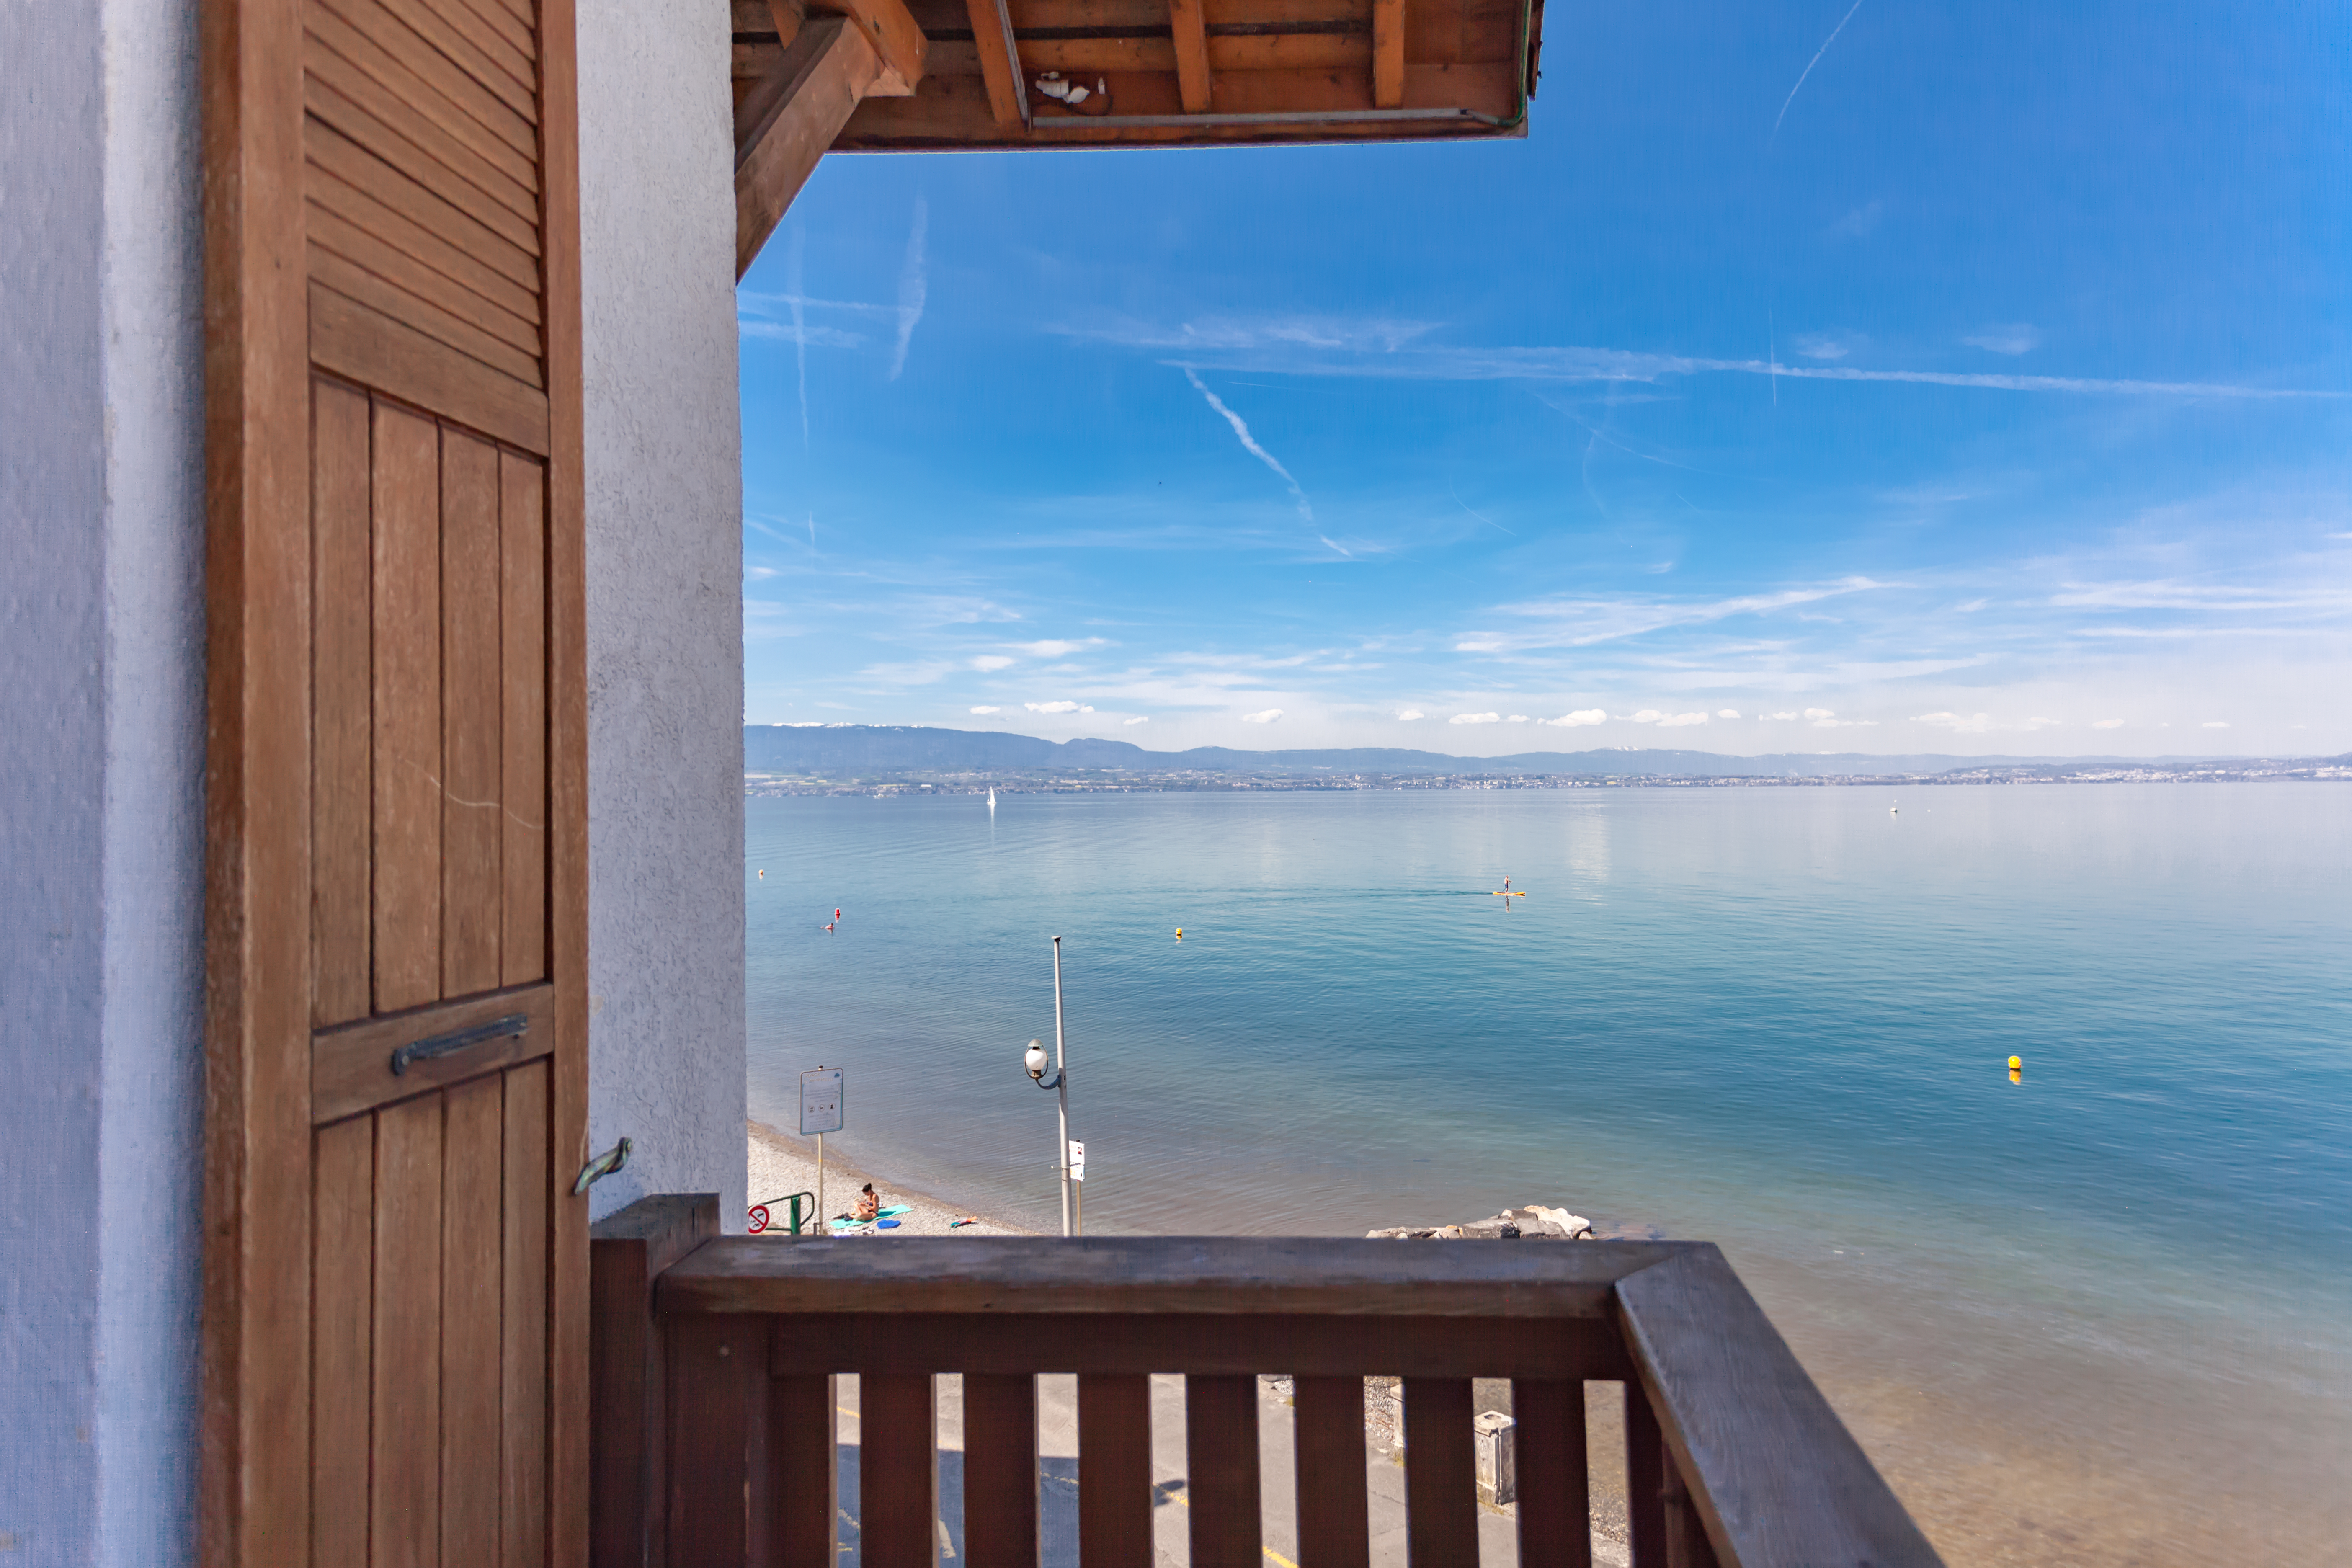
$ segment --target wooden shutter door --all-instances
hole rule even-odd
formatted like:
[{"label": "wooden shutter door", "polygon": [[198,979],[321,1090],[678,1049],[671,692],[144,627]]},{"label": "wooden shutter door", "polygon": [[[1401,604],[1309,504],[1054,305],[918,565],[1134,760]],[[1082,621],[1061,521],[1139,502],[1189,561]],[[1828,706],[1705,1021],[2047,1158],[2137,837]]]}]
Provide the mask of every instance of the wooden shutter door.
[{"label": "wooden shutter door", "polygon": [[575,93],[570,0],[210,0],[205,29],[209,562],[209,693],[204,1553],[213,1564],[579,1566],[585,1560],[585,1202],[569,1190],[585,1151],[585,759]]}]

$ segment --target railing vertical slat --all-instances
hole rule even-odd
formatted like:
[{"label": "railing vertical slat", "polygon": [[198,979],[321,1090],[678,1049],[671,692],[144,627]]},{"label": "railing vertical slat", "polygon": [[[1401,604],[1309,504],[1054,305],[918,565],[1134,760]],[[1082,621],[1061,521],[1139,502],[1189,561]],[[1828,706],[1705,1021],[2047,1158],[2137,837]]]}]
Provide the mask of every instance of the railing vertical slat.
[{"label": "railing vertical slat", "polygon": [[1408,1559],[1410,1568],[1476,1568],[1478,1553],[1472,1384],[1467,1378],[1403,1378]]},{"label": "railing vertical slat", "polygon": [[1151,1568],[1154,1562],[1150,1468],[1150,1383],[1147,1374],[1082,1374],[1078,1380],[1080,1559],[1085,1568]]},{"label": "railing vertical slat", "polygon": [[1190,1551],[1191,1568],[1259,1568],[1262,1551],[1260,1468],[1255,1379],[1254,1375],[1191,1375],[1185,1379]]},{"label": "railing vertical slat", "polygon": [[939,1552],[938,1423],[935,1378],[929,1373],[866,1373],[860,1376],[860,1559],[866,1568],[937,1568]]},{"label": "railing vertical slat", "polygon": [[1036,1568],[1040,1561],[1037,1388],[1035,1374],[963,1374],[964,1446],[963,1515],[964,1555],[975,1568]]},{"label": "railing vertical slat", "polygon": [[1695,1507],[1686,1482],[1670,1447],[1661,1443],[1661,1461],[1666,1561],[1670,1568],[1717,1568],[1716,1555]]},{"label": "railing vertical slat", "polygon": [[1583,1384],[1580,1381],[1516,1380],[1512,1385],[1520,1568],[1591,1568],[1590,1489]]},{"label": "railing vertical slat", "polygon": [[837,1400],[834,1376],[793,1374],[773,1378],[769,1390],[769,1458],[776,1561],[780,1568],[834,1568],[836,1559],[837,1475]]},{"label": "railing vertical slat", "polygon": [[1334,1377],[1296,1377],[1294,1436],[1299,1568],[1367,1568],[1369,1562],[1369,1510],[1363,1379],[1360,1376]]},{"label": "railing vertical slat", "polygon": [[728,1314],[677,1318],[668,1321],[667,1563],[673,1564],[762,1563],[771,1540],[767,1480],[768,1324],[757,1315]]},{"label": "railing vertical slat", "polygon": [[1624,1382],[1627,1491],[1633,1568],[1665,1568],[1668,1562],[1664,1491],[1664,1452],[1659,1424],[1639,1381]]}]

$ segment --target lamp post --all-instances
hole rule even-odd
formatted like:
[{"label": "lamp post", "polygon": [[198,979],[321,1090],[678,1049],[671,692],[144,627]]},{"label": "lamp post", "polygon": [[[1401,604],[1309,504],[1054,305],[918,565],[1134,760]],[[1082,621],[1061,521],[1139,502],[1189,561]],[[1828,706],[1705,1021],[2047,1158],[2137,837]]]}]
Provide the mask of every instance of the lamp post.
[{"label": "lamp post", "polygon": [[1059,1140],[1055,1165],[1060,1176],[1062,1234],[1066,1237],[1072,1235],[1072,1194],[1067,1121],[1066,1068],[1064,1058],[1064,1033],[1059,935],[1053,937],[1054,953],[1056,1042],[1052,1064],[1056,1071],[1049,1083],[1044,1077],[1048,1059],[1040,1041],[1032,1039],[1024,1053],[1024,1066],[1030,1077],[1041,1088],[1057,1091]]}]

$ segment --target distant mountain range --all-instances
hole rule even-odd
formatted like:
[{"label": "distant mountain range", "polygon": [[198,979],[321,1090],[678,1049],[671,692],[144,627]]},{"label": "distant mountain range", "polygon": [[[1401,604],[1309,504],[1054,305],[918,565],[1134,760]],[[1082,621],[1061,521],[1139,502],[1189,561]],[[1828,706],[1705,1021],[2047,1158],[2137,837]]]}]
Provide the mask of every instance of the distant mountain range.
[{"label": "distant mountain range", "polygon": [[1737,756],[1686,750],[1612,748],[1471,758],[1396,748],[1252,751],[1207,746],[1181,752],[1152,752],[1126,742],[1085,738],[1058,742],[1019,734],[928,727],[840,724],[821,726],[746,725],[745,771],[834,777],[907,773],[975,773],[1098,770],[1160,773],[1545,774],[1751,777],[1935,773],[1958,769],[2069,767],[2106,763],[2143,766],[2187,763],[2191,758],[2039,757],[1807,752]]}]

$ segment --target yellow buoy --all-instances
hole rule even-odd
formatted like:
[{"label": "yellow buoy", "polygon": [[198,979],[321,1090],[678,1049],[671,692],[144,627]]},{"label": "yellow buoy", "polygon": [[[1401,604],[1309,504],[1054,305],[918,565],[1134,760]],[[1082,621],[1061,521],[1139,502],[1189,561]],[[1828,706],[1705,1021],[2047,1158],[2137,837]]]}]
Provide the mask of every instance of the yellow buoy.
[{"label": "yellow buoy", "polygon": [[1183,938],[1183,931],[1181,927],[1175,928],[1175,938],[1180,941]]},{"label": "yellow buoy", "polygon": [[2022,1064],[2021,1056],[2012,1055],[2008,1060],[2008,1067],[2012,1071],[2018,1071],[2021,1070]]}]

